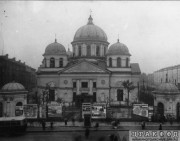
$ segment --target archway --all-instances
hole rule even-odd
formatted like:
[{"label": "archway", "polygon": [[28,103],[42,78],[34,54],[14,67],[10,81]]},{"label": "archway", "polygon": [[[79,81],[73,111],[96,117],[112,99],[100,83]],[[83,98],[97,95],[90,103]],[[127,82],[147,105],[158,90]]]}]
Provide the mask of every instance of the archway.
[{"label": "archway", "polygon": [[0,117],[4,116],[3,115],[3,104],[4,103],[0,102]]},{"label": "archway", "polygon": [[159,102],[157,108],[157,113],[161,116],[165,115],[164,114],[164,107],[163,103]]}]

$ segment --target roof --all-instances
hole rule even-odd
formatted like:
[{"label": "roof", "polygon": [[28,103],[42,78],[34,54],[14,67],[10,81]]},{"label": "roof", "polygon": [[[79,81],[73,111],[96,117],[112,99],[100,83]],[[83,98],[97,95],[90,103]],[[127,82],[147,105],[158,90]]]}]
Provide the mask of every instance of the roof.
[{"label": "roof", "polygon": [[22,116],[18,116],[20,117],[2,117],[1,116],[0,121],[11,121],[16,120],[14,121],[20,120],[24,120],[26,118]]},{"label": "roof", "polygon": [[140,74],[141,72],[140,68],[138,63],[131,63],[130,66],[131,64],[131,68],[132,74]]},{"label": "roof", "polygon": [[58,43],[56,39],[55,38],[55,42],[50,44],[46,47],[44,55],[66,55],[66,50],[64,46],[62,44]]},{"label": "roof", "polygon": [[120,41],[118,39],[117,43],[112,44],[109,48],[107,54],[108,55],[126,55],[130,56],[132,54],[130,54],[128,49],[126,45],[122,43],[118,42]]},{"label": "roof", "polygon": [[107,36],[105,32],[99,27],[93,24],[93,20],[90,14],[90,17],[89,17],[87,25],[85,25],[81,27],[76,31],[73,42],[80,41],[85,41],[89,40],[96,41],[100,41],[107,42]]},{"label": "roof", "polygon": [[23,85],[19,83],[15,82],[10,82],[12,83],[8,83],[3,86],[1,90],[4,91],[9,91],[7,92],[12,91],[25,91],[25,89]]},{"label": "roof", "polygon": [[175,84],[171,83],[161,83],[156,89],[153,93],[160,94],[168,95],[171,94],[180,94],[180,92]]}]

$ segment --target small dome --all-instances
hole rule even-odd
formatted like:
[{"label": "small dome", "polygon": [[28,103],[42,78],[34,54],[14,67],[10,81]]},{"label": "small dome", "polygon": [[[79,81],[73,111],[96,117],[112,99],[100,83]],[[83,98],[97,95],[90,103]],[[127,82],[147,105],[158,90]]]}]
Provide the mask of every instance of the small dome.
[{"label": "small dome", "polygon": [[2,88],[2,91],[25,91],[25,89],[23,85],[19,83],[13,82],[5,84]]},{"label": "small dome", "polygon": [[85,25],[81,27],[76,31],[73,42],[76,41],[85,41],[89,40],[96,41],[102,41],[107,42],[107,36],[105,32],[99,27],[93,24],[93,20],[90,14],[90,17],[89,17],[87,25]]},{"label": "small dome", "polygon": [[119,42],[119,39],[118,42],[111,45],[108,50],[107,55],[130,55],[128,56],[132,55],[130,54],[128,49],[127,46],[122,43]]},{"label": "small dome", "polygon": [[62,44],[58,43],[57,42],[55,38],[55,42],[50,44],[46,47],[44,55],[66,55],[66,49],[65,48]]},{"label": "small dome", "polygon": [[171,83],[163,83],[161,84],[160,84],[154,92],[154,93],[165,94],[178,94],[179,93],[180,95],[180,92],[176,86],[177,85],[175,85]]}]

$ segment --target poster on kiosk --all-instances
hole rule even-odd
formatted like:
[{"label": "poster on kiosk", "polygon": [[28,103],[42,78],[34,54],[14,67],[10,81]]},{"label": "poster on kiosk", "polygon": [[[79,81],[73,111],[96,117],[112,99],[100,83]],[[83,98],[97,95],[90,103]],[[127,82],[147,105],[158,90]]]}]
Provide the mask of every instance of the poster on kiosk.
[{"label": "poster on kiosk", "polygon": [[94,103],[92,106],[92,118],[95,119],[105,119],[106,117],[106,104],[104,103]]}]

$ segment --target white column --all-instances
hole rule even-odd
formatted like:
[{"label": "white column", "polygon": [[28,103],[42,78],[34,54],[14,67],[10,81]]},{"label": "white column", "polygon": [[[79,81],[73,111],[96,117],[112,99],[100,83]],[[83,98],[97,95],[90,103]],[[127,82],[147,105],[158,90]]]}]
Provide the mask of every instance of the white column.
[{"label": "white column", "polygon": [[89,82],[89,86],[90,90],[89,93],[91,96],[93,92],[92,91],[93,88],[92,81],[91,79]]},{"label": "white column", "polygon": [[103,56],[103,45],[100,45],[100,56]]},{"label": "white column", "polygon": [[77,95],[81,94],[80,93],[79,88],[80,90],[80,80],[77,80]]},{"label": "white column", "polygon": [[85,56],[86,56],[87,52],[87,49],[85,44],[83,44],[82,47],[82,55]]},{"label": "white column", "polygon": [[50,61],[49,57],[46,61],[47,65],[46,63],[47,67],[50,67]]}]

